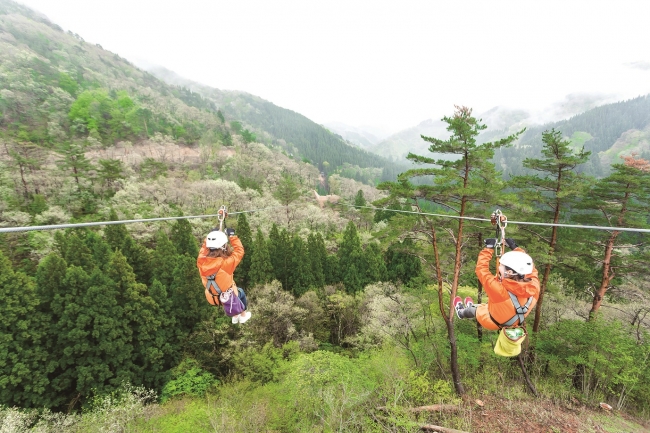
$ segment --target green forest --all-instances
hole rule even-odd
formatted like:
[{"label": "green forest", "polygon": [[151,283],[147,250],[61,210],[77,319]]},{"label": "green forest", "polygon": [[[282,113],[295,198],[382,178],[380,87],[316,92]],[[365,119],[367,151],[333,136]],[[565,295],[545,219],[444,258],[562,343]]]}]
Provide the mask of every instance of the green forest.
[{"label": "green forest", "polygon": [[[0,0],[0,299],[0,431],[76,432],[97,431],[158,431],[305,432],[520,431],[522,416],[534,431],[642,431],[650,415],[649,252],[650,162],[641,153],[623,153],[601,175],[591,170],[594,152],[576,144],[576,131],[558,126],[503,134],[486,143],[485,126],[467,107],[457,106],[445,118],[448,137],[424,137],[429,154],[408,154],[408,165],[391,167],[385,160],[353,147],[302,116],[249,95],[224,95],[166,83],[10,0]],[[541,284],[540,300],[526,320],[528,334],[521,356],[506,359],[493,353],[497,333],[483,329],[473,320],[457,320],[451,301],[458,296],[489,302],[475,275],[477,255],[496,231],[488,218],[497,210],[508,216],[507,235],[533,256]],[[215,215],[222,205],[230,212],[224,225],[235,229],[247,253],[235,272],[235,282],[247,291],[252,319],[240,325],[206,302],[195,259],[206,234],[220,224]],[[631,101],[601,109],[602,132],[637,128],[637,111],[616,111]],[[29,230],[36,226],[166,218],[176,219],[68,228]],[[519,159],[521,170],[503,171],[503,155]],[[247,114],[231,102],[236,98],[258,108]],[[317,199],[326,193],[337,199],[323,203]],[[632,104],[648,104],[644,96]]]}]

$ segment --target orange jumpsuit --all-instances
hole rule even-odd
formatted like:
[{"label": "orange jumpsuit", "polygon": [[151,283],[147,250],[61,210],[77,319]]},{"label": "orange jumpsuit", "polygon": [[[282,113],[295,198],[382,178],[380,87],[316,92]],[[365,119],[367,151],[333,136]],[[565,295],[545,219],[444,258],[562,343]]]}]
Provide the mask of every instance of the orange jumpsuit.
[{"label": "orange jumpsuit", "polygon": [[[204,287],[206,286],[208,276],[216,274],[215,281],[221,290],[224,291],[232,287],[237,294],[237,289],[234,283],[233,276],[235,269],[242,259],[244,255],[244,249],[242,244],[238,237],[234,235],[229,238],[230,243],[233,248],[232,254],[226,258],[217,258],[207,257],[209,250],[206,246],[204,241],[197,258],[197,264]],[[205,293],[206,298],[211,305],[219,305],[219,301],[209,293],[206,288]]]},{"label": "orange jumpsuit", "polygon": [[[490,330],[498,330],[499,326],[491,319],[490,315],[500,324],[507,322],[516,314],[514,305],[508,293],[512,292],[523,306],[532,295],[534,299],[525,315],[526,317],[535,306],[539,297],[540,287],[537,270],[534,266],[531,274],[525,276],[532,281],[526,282],[520,282],[510,279],[500,280],[490,272],[489,263],[495,250],[486,248],[479,253],[476,269],[476,274],[489,298],[487,304],[477,305],[476,318],[483,327]],[[515,251],[526,252],[520,248],[515,248]]]}]

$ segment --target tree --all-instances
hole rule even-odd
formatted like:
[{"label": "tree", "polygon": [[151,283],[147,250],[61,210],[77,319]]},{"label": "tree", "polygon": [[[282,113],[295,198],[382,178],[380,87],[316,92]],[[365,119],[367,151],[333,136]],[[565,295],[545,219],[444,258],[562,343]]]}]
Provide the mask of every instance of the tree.
[{"label": "tree", "polygon": [[343,239],[339,247],[337,254],[338,258],[338,262],[341,266],[340,271],[341,279],[345,286],[348,293],[355,293],[363,290],[364,276],[366,272],[366,267],[364,261],[364,254],[355,224],[351,220],[347,225],[343,235]]},{"label": "tree", "polygon": [[199,250],[196,239],[192,233],[191,225],[187,219],[178,219],[173,225],[171,231],[171,241],[174,245],[175,249],[178,254],[185,254],[193,258],[197,258]]},{"label": "tree", "polygon": [[[650,210],[650,162],[632,155],[625,157],[623,163],[612,165],[612,174],[598,181],[584,198],[579,207],[586,210],[596,211],[580,215],[579,219],[585,223],[615,227],[627,227],[648,228],[647,214]],[[602,251],[602,253],[591,257],[591,262],[599,263],[600,274],[594,283],[593,300],[589,315],[591,320],[601,306],[603,299],[614,279],[619,273],[623,275],[640,275],[647,276],[647,253],[644,251],[647,243],[644,238],[635,237],[627,233],[615,229],[606,231],[607,235],[598,236],[595,247],[588,248],[587,251]]]},{"label": "tree", "polygon": [[178,331],[182,341],[194,331],[202,321],[207,319],[210,315],[214,307],[209,304],[205,298],[202,282],[196,268],[196,257],[191,257],[186,254],[178,256],[177,264],[173,272],[173,279],[169,293],[173,306],[174,315],[178,323]]},{"label": "tree", "polygon": [[[104,229],[104,237],[106,241],[110,246],[112,250],[121,249],[124,244],[125,240],[129,235],[125,225],[123,224],[109,224]],[[109,221],[119,221],[116,211],[112,208],[109,217]]]},{"label": "tree", "polygon": [[234,276],[235,280],[239,286],[245,288],[250,285],[250,278],[249,274],[255,246],[253,242],[251,230],[246,217],[246,213],[239,213],[237,220],[237,228],[236,233],[241,241],[245,251],[245,254],[242,260],[236,268]]},{"label": "tree", "polygon": [[251,255],[251,265],[249,271],[249,284],[252,286],[265,284],[270,282],[274,279],[273,268],[266,241],[260,229],[258,227],[253,247],[253,251]]},{"label": "tree", "polygon": [[[407,158],[417,164],[429,164],[431,167],[411,169],[399,175],[398,182],[381,183],[380,188],[389,190],[391,195],[388,200],[396,200],[400,198],[413,199],[421,210],[421,200],[458,218],[453,220],[449,218],[437,220],[422,217],[420,224],[413,229],[417,234],[428,238],[433,248],[433,263],[438,284],[438,298],[440,311],[446,325],[451,350],[450,365],[455,388],[458,394],[464,394],[465,390],[461,382],[458,360],[457,346],[453,322],[455,314],[452,302],[445,309],[444,300],[446,294],[443,288],[443,281],[448,281],[451,301],[456,295],[461,277],[461,270],[464,259],[463,248],[466,236],[464,216],[485,217],[485,203],[495,203],[497,196],[503,188],[501,177],[491,161],[495,149],[510,145],[523,131],[494,142],[476,145],[476,137],[487,127],[474,117],[470,108],[457,106],[452,118],[445,116],[442,120],[448,124],[447,130],[451,133],[450,137],[446,140],[423,136],[424,141],[431,143],[428,149],[433,154],[446,154],[452,156],[445,159],[417,155],[410,153]],[[437,227],[444,227],[451,238],[449,243],[454,247],[452,262],[443,264],[438,248],[445,245],[438,240]],[[411,178],[432,177],[432,184],[413,185],[409,182]],[[451,269],[451,274],[443,278],[443,269]]]},{"label": "tree", "polygon": [[382,281],[386,281],[387,277],[387,270],[380,247],[377,243],[371,243],[367,245],[365,252],[366,272],[364,276],[364,281],[363,283],[364,287],[372,283]]},{"label": "tree", "polygon": [[57,165],[61,171],[67,172],[71,172],[76,184],[78,192],[81,190],[80,178],[84,178],[88,177],[88,173],[93,167],[90,161],[85,156],[85,151],[82,144],[76,143],[64,142],[57,147],[57,152],[60,156],[57,162]]},{"label": "tree", "polygon": [[156,279],[163,284],[167,291],[170,291],[173,280],[173,272],[179,257],[174,246],[165,232],[161,231],[157,232],[156,241],[156,247],[151,256],[152,280]]},{"label": "tree", "polygon": [[290,258],[291,260],[290,239],[287,231],[284,229],[280,232],[274,223],[269,234],[268,248],[272,263],[275,277],[281,283],[284,290],[289,290],[289,285],[288,281]]},{"label": "tree", "polygon": [[308,255],[310,262],[311,272],[313,279],[313,285],[316,287],[323,287],[325,284],[325,278],[324,265],[326,265],[326,256],[327,254],[322,236],[318,233],[311,233],[308,237],[307,247]]},{"label": "tree", "polygon": [[0,404],[12,406],[17,405],[23,407],[38,407],[48,403],[45,391],[48,383],[47,372],[51,366],[48,362],[48,352],[45,344],[47,340],[43,324],[47,320],[39,310],[39,301],[33,281],[21,272],[14,272],[8,259],[0,252],[0,319]]},{"label": "tree", "polygon": [[107,159],[98,159],[99,166],[97,170],[97,174],[102,183],[103,187],[110,191],[113,194],[114,183],[119,180],[124,178],[124,166],[121,160]]},{"label": "tree", "polygon": [[273,194],[273,195],[282,205],[286,206],[287,225],[289,228],[291,221],[291,217],[289,211],[289,205],[300,197],[300,192],[296,182],[291,175],[285,172],[282,176]]},{"label": "tree", "polygon": [[299,297],[306,292],[313,283],[313,279],[311,271],[311,262],[308,257],[307,250],[304,242],[299,236],[295,235],[292,241],[290,262],[288,283],[291,291],[295,297]]},{"label": "tree", "polygon": [[391,244],[386,252],[387,273],[389,279],[395,283],[400,282],[407,284],[413,279],[421,275],[422,271],[422,267],[420,259],[412,253],[414,247],[412,239],[406,239],[401,243],[398,242]]},{"label": "tree", "polygon": [[[571,141],[563,140],[561,132],[552,129],[542,133],[543,146],[541,159],[527,158],[522,162],[525,168],[543,173],[542,177],[538,175],[514,176],[509,183],[520,192],[524,202],[533,204],[535,210],[531,217],[543,221],[551,221],[554,225],[559,222],[562,211],[575,202],[586,185],[586,179],[575,172],[577,166],[586,162],[591,152],[586,152],[583,147],[575,153],[571,148]],[[537,230],[535,236],[542,239],[548,246],[547,254],[548,259],[544,266],[544,270],[540,285],[540,293],[537,301],[533,332],[538,332],[542,311],[543,299],[553,263],[553,257],[557,243],[558,226],[553,226],[550,230],[542,228]]]}]

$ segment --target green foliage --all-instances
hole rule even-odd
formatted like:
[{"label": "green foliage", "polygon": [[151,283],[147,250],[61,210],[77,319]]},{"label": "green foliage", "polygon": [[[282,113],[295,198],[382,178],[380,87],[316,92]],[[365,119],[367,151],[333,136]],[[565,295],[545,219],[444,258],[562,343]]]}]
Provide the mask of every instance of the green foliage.
[{"label": "green foliage", "polygon": [[254,382],[262,384],[269,382],[274,382],[278,380],[282,372],[286,367],[287,363],[296,357],[300,351],[299,346],[297,342],[292,341],[283,345],[282,347],[277,348],[271,343],[266,343],[261,349],[257,348],[249,348],[235,353],[234,358],[235,371],[245,379]]},{"label": "green foliage", "polygon": [[253,246],[253,250],[251,256],[251,264],[249,274],[250,285],[253,286],[268,283],[275,278],[267,243],[260,229],[258,228]]},{"label": "green foliage", "polygon": [[170,399],[185,395],[199,397],[204,396],[209,389],[218,385],[219,381],[215,379],[213,375],[203,370],[195,359],[185,358],[178,366],[171,370],[171,378],[165,385],[162,390],[161,397],[161,403]]},{"label": "green foliage", "polygon": [[184,254],[192,258],[196,258],[198,256],[199,248],[196,239],[192,233],[192,227],[187,219],[178,219],[172,226],[170,239],[175,248],[175,251],[179,254]]},{"label": "green foliage", "polygon": [[255,246],[253,242],[252,233],[245,213],[239,213],[237,219],[236,234],[241,241],[245,251],[244,257],[235,270],[234,278],[239,287],[247,288],[251,283],[250,272]]},{"label": "green foliage", "polygon": [[162,176],[166,177],[168,170],[167,164],[161,161],[156,161],[155,159],[148,157],[141,163],[139,168],[140,174],[141,179],[148,179],[155,180]]}]

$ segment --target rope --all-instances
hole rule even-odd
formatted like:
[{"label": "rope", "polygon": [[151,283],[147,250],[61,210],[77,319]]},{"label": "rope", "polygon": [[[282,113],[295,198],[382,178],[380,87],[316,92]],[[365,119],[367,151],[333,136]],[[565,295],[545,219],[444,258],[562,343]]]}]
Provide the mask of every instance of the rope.
[{"label": "rope", "polygon": [[[24,231],[49,230],[71,228],[89,227],[107,225],[126,224],[142,222],[165,221],[185,219],[206,218],[219,217],[219,214],[212,214],[208,215],[185,216],[177,217],[167,217],[142,219],[107,221],[83,223],[48,225],[36,226],[0,228],[0,233],[20,232]],[[274,206],[265,208],[235,212],[230,212],[229,215],[235,215],[245,213],[249,213],[282,207],[285,206]]]},{"label": "rope", "polygon": [[[650,229],[602,226],[582,225],[572,224],[527,222],[523,221],[514,221],[508,220],[508,224],[545,226],[552,226],[583,229],[592,229],[614,231],[650,233]],[[340,205],[351,207],[385,211],[431,216],[447,218],[490,222],[490,219],[463,216],[463,217],[452,215],[429,213],[423,212],[411,211],[388,209],[365,206],[350,205],[348,204],[340,203]]]}]

